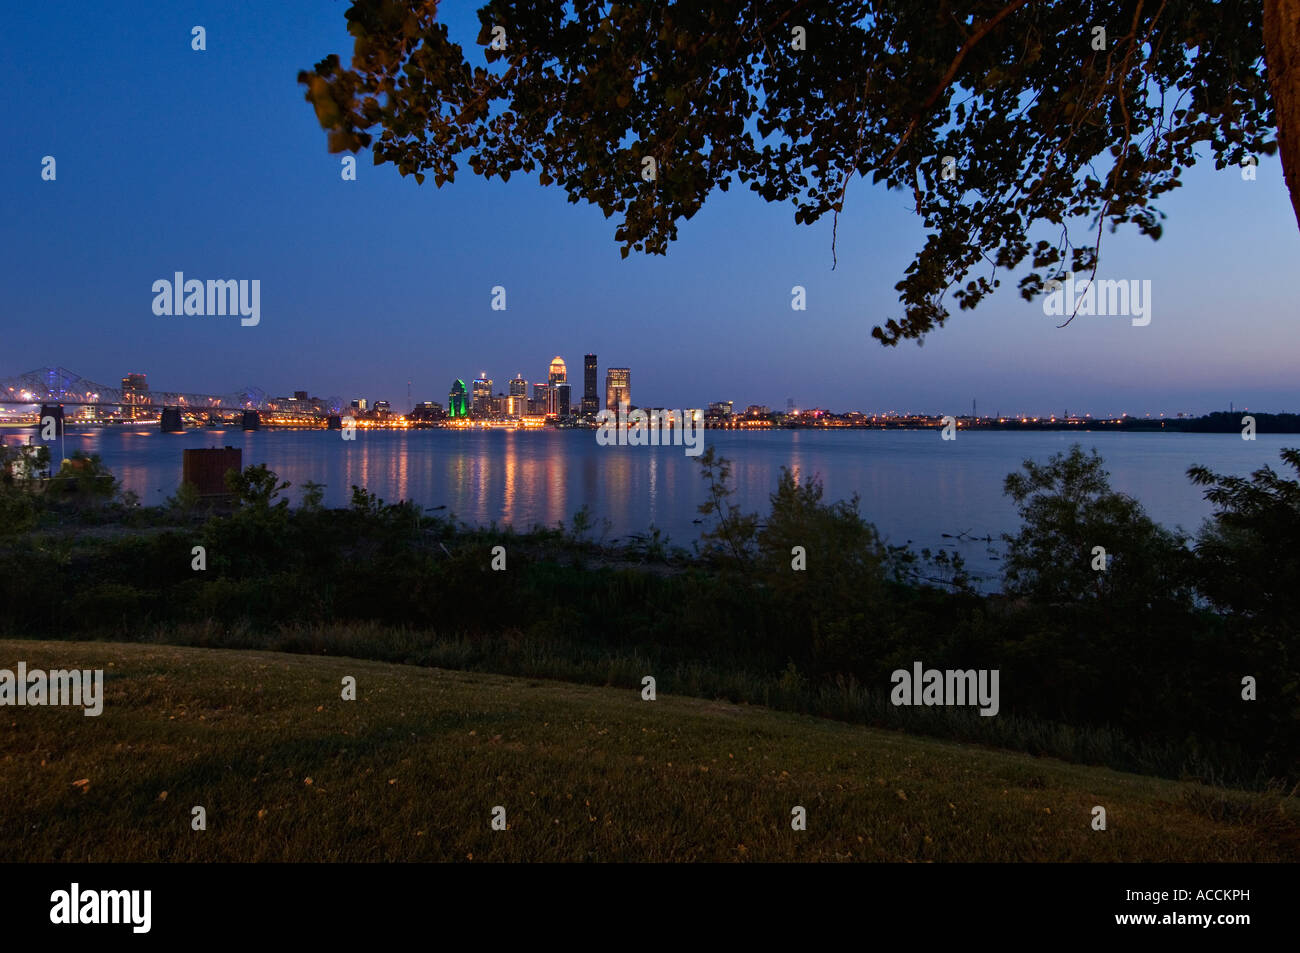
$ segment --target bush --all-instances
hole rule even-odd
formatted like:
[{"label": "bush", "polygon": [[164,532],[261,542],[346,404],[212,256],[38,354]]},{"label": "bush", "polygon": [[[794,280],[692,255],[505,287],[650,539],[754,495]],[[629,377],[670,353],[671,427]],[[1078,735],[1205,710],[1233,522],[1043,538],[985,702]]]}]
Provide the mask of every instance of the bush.
[{"label": "bush", "polygon": [[22,489],[14,487],[0,486],[0,536],[15,535],[28,531],[36,525],[38,512],[36,503],[29,493]]},{"label": "bush", "polygon": [[103,464],[99,455],[88,455],[81,451],[75,451],[70,458],[64,460],[58,472],[52,481],[49,492],[61,498],[82,502],[113,499],[118,490],[118,481]]}]

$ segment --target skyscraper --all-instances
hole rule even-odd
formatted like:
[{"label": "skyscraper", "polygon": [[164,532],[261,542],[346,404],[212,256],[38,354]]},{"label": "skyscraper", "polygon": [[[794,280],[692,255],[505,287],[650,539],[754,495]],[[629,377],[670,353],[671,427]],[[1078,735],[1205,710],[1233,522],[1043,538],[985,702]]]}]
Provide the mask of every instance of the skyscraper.
[{"label": "skyscraper", "polygon": [[561,382],[556,384],[552,390],[555,394],[554,405],[554,412],[559,416],[564,417],[569,415],[571,408],[571,386],[566,382]]},{"label": "skyscraper", "polygon": [[533,383],[533,397],[530,403],[530,416],[544,416],[550,412],[550,388],[548,384],[542,383]]},{"label": "skyscraper", "polygon": [[140,412],[134,407],[129,405],[140,404],[148,404],[150,400],[146,376],[144,373],[130,372],[121,381],[121,388],[124,403],[128,405],[126,409],[126,416],[131,419],[136,419]]},{"label": "skyscraper", "polygon": [[527,383],[520,374],[509,382],[509,392],[508,403],[506,412],[508,416],[517,417],[526,416],[528,412],[527,389]]},{"label": "skyscraper", "polygon": [[452,418],[462,418],[468,415],[468,398],[466,386],[464,380],[456,379],[449,392],[448,403],[448,416]]},{"label": "skyscraper", "polygon": [[475,415],[481,417],[489,417],[492,413],[492,391],[493,381],[486,377],[486,371],[482,376],[473,380],[472,410]]},{"label": "skyscraper", "polygon": [[616,412],[620,410],[623,404],[630,404],[630,368],[624,367],[620,368],[608,368],[606,376],[606,398],[605,409]]},{"label": "skyscraper", "polygon": [[586,415],[593,415],[599,412],[602,408],[598,390],[598,366],[596,354],[585,354],[584,359],[584,390],[581,405],[581,414]]},{"label": "skyscraper", "polygon": [[567,368],[563,358],[557,355],[549,365],[548,374],[549,395],[548,414],[558,414],[562,413],[558,407],[559,385],[567,382]]}]

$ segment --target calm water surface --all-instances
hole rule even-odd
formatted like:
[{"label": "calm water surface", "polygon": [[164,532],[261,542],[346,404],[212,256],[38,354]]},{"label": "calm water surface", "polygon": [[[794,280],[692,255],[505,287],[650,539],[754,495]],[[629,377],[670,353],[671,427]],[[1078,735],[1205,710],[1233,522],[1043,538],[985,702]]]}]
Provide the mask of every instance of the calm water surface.
[{"label": "calm water surface", "polygon": [[[358,432],[356,441],[342,441],[339,432],[207,430],[170,435],[145,428],[68,431],[65,449],[96,453],[144,503],[160,503],[178,489],[184,447],[242,447],[245,465],[263,463],[294,485],[289,494],[296,502],[306,481],[324,482],[327,506],[347,505],[352,484],[364,486],[386,500],[411,499],[426,507],[444,506],[462,520],[478,524],[551,525],[568,520],[586,502],[597,520],[609,520],[609,540],[660,527],[674,543],[688,547],[699,535],[697,506],[705,496],[699,465],[679,447],[600,447],[592,430]],[[823,480],[827,500],[860,495],[862,512],[894,543],[912,542],[916,548],[954,546],[942,533],[997,537],[1019,526],[1011,501],[1002,494],[1003,479],[1026,459],[1043,460],[1077,442],[1101,452],[1115,488],[1138,498],[1157,522],[1194,530],[1212,510],[1184,473],[1193,463],[1243,475],[1267,463],[1277,467],[1280,448],[1300,445],[1300,435],[1263,435],[1246,442],[1238,435],[1030,432],[961,432],[955,441],[942,441],[935,431],[767,432],[706,431],[705,442],[731,461],[741,507],[764,512],[783,466]],[[984,575],[998,572],[983,541],[959,544],[971,567]]]}]

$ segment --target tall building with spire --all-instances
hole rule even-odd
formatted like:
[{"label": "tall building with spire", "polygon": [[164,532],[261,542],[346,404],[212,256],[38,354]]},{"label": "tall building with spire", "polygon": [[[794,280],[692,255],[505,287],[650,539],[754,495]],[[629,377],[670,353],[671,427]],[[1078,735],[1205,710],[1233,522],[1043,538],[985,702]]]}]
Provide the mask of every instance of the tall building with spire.
[{"label": "tall building with spire", "polygon": [[528,416],[527,381],[522,378],[522,374],[517,374],[515,378],[509,381],[509,385],[506,414],[512,417]]}]

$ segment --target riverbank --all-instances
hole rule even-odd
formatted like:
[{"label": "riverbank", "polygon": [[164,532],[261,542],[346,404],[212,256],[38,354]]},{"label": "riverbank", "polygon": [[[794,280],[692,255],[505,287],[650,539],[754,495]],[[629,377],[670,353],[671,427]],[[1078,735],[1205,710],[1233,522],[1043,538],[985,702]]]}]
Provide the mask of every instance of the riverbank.
[{"label": "riverbank", "polygon": [[[98,465],[79,464],[85,492],[31,495],[18,488],[0,494],[14,532],[0,537],[1,636],[146,642],[330,655],[633,688],[652,672],[664,692],[747,703],[1169,777],[1262,788],[1292,783],[1296,767],[1294,613],[1285,609],[1287,558],[1263,538],[1242,551],[1199,550],[1147,519],[1129,498],[1108,491],[1092,460],[1077,451],[1026,471],[1023,530],[1007,543],[1008,596],[976,592],[958,554],[889,544],[850,501],[823,502],[821,484],[784,474],[763,516],[737,507],[728,464],[709,451],[700,459],[710,502],[701,508],[702,536],[688,551],[653,531],[606,542],[586,509],[554,528],[475,527],[406,502],[390,504],[357,487],[348,508],[324,507],[318,485],[290,508],[278,477],[263,467],[248,467],[231,482],[232,503],[217,511],[182,493],[164,508],[103,496]],[[970,699],[911,694],[923,704],[902,704],[893,691],[896,674],[926,669],[970,674],[972,684],[1000,686],[1000,696],[976,707]],[[1102,573],[1090,548],[1098,540],[1114,564]],[[1264,520],[1272,534],[1290,505]],[[1085,510],[1070,512],[1079,503],[1077,485],[1087,485]],[[1236,573],[1252,581],[1246,591],[1230,582]],[[1239,523],[1234,548],[1252,538]]]}]

